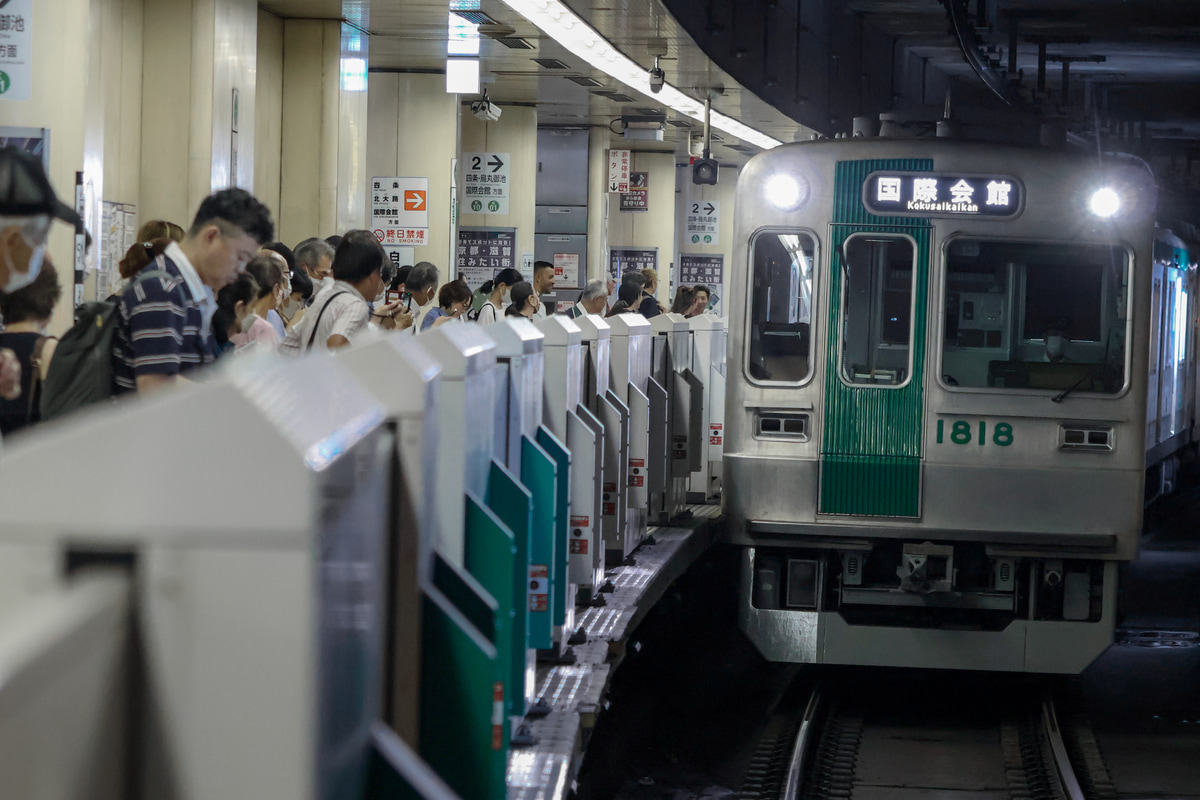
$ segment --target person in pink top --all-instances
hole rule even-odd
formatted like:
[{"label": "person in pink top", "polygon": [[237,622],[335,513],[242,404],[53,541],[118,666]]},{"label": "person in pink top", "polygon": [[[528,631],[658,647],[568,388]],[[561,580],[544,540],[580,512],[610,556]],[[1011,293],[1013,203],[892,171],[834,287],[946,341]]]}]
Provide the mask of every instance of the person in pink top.
[{"label": "person in pink top", "polygon": [[254,315],[248,327],[243,322],[243,332],[231,337],[230,341],[239,348],[255,342],[258,347],[275,351],[279,345],[279,337],[273,326],[266,319],[268,312],[277,309],[286,292],[282,268],[274,257],[260,254],[254,257],[247,265],[245,271],[254,278],[259,288],[258,298],[254,306]]}]

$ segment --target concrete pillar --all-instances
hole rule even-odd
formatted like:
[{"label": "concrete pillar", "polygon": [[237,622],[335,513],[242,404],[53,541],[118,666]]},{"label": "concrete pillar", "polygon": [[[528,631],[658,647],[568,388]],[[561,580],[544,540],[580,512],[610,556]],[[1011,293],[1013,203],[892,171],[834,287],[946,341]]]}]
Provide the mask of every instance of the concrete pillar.
[{"label": "concrete pillar", "polygon": [[[501,105],[503,113],[498,122],[484,122],[469,114],[461,115],[461,153],[474,152],[509,152],[509,215],[461,213],[460,225],[467,226],[512,227],[517,229],[516,254],[534,252],[537,154],[537,115],[534,107]],[[465,209],[461,195],[462,179],[462,163],[458,184],[460,188],[459,207]]]},{"label": "concrete pillar", "polygon": [[453,264],[455,227],[453,223],[451,206],[454,163],[458,153],[460,105],[459,96],[445,92],[445,76],[440,74],[382,72],[369,75],[370,84],[367,150],[367,179],[377,176],[426,177],[429,181],[427,204],[429,215],[428,246],[414,248],[414,262],[425,260],[437,265],[445,277]]},{"label": "concrete pillar", "polygon": [[[139,219],[165,218],[187,227],[203,197],[218,189],[236,185],[253,190],[255,127],[255,89],[257,42],[257,4],[251,0],[156,0],[145,5],[142,98],[142,143]],[[235,133],[235,90],[237,113]]]},{"label": "concrete pillar", "polygon": [[[719,170],[719,178],[717,186],[699,186],[692,183],[690,165],[683,163],[677,167],[677,181],[679,189],[675,223],[677,238],[677,250],[680,255],[687,253],[724,256],[724,279],[722,285],[710,287],[721,297],[716,313],[720,316],[727,316],[728,308],[725,299],[730,296],[730,270],[734,241],[735,193],[739,170],[735,168],[723,168]],[[719,203],[718,243],[714,245],[693,244],[686,234],[686,216],[691,203],[714,201]],[[674,297],[674,284],[670,295]]]},{"label": "concrete pillar", "polygon": [[254,191],[259,200],[269,207],[277,219],[280,205],[282,126],[283,58],[283,19],[261,8],[258,10],[257,71],[255,102]]},{"label": "concrete pillar", "polygon": [[[594,128],[589,139],[588,168],[588,280],[605,279],[607,275],[608,257],[609,194],[607,190],[607,154],[610,144],[610,137],[607,133]],[[611,302],[616,302],[614,297]]]},{"label": "concrete pillar", "polygon": [[[633,152],[632,156],[631,171],[648,172],[648,210],[644,212],[630,212],[610,211],[608,223],[608,246],[613,247],[658,247],[658,287],[656,295],[660,302],[669,307],[671,266],[675,260],[676,175],[674,153]],[[610,207],[615,210],[618,204],[615,195],[610,195]],[[607,161],[603,167],[607,178]]]},{"label": "concrete pillar", "polygon": [[279,238],[292,246],[308,236],[324,237],[367,226],[366,210],[367,58],[367,38],[352,27],[333,20],[288,20],[283,21],[283,74]]}]

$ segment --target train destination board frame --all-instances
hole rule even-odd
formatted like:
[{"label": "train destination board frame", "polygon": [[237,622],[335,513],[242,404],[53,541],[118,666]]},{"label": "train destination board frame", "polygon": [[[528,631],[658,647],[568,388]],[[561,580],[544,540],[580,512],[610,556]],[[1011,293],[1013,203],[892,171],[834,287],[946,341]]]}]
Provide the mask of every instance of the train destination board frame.
[{"label": "train destination board frame", "polygon": [[982,216],[998,218],[1015,218],[1023,209],[1025,191],[1019,180],[1008,175],[972,175],[881,171],[870,174],[863,184],[863,204],[868,211],[878,216],[943,217],[963,217]]}]

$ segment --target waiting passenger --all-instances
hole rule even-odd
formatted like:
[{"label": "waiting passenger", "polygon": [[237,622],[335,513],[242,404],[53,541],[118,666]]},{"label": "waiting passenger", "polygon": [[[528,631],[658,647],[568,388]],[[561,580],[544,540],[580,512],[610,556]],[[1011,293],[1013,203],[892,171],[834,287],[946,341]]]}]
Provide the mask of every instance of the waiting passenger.
[{"label": "waiting passenger", "polygon": [[241,332],[233,336],[230,340],[235,347],[243,347],[253,342],[258,344],[259,348],[273,352],[278,349],[281,340],[272,325],[266,321],[266,314],[276,308],[285,295],[284,270],[274,258],[264,255],[259,255],[250,261],[245,271],[253,277],[258,287],[257,296],[252,300],[247,321],[243,322]]},{"label": "waiting passenger", "polygon": [[[126,280],[130,280],[162,253],[171,242],[182,242],[186,232],[178,225],[164,220],[152,220],[143,224],[137,233],[137,241],[126,251],[125,255],[118,263],[119,275]],[[113,300],[127,287],[124,287],[114,295]]]},{"label": "waiting passenger", "polygon": [[306,272],[314,286],[314,293],[318,293],[330,286],[333,280],[332,263],[335,251],[327,242],[315,237],[304,240],[296,246],[294,254],[298,267]]},{"label": "waiting passenger", "polygon": [[488,281],[480,289],[488,293],[488,298],[481,307],[476,320],[482,325],[490,324],[496,321],[501,316],[504,300],[513,286],[524,280],[520,272],[515,269],[509,268],[500,271],[492,281]]},{"label": "waiting passenger", "polygon": [[168,275],[138,281],[125,290],[120,299],[114,341],[113,368],[117,392],[146,392],[167,386],[192,370],[212,362],[215,357],[215,345],[210,325],[216,306],[215,292],[235,281],[261,245],[274,239],[274,226],[267,208],[245,190],[233,188],[217,192],[203,201],[183,242],[170,244],[157,259],[157,267]]},{"label": "waiting passenger", "polygon": [[413,328],[414,334],[422,329],[424,318],[435,306],[434,300],[438,286],[439,274],[437,267],[425,260],[415,265],[408,276],[406,286],[407,291],[417,308],[413,313]]},{"label": "waiting passenger", "polygon": [[706,312],[711,302],[711,289],[706,285],[698,285],[694,287],[696,298],[696,307],[698,310],[691,316],[695,316]]},{"label": "waiting passenger", "polygon": [[684,286],[677,287],[676,295],[671,307],[671,313],[676,313],[686,316],[692,316],[692,312],[695,305],[696,293],[692,287]]},{"label": "waiting passenger", "polygon": [[466,283],[461,280],[455,280],[446,284],[440,289],[438,299],[438,306],[425,315],[422,324],[422,332],[432,329],[447,322],[464,319],[466,314],[470,307],[472,293]]},{"label": "waiting passenger", "polygon": [[264,247],[260,252],[277,259],[283,269],[284,301],[280,303],[278,307],[268,310],[265,320],[272,325],[280,342],[285,338],[287,324],[279,310],[292,294],[291,279],[292,273],[297,269],[293,251],[281,242],[275,242]]},{"label": "waiting passenger", "polygon": [[334,234],[324,239],[327,244],[336,251],[336,249],[340,244],[344,237],[339,235]]},{"label": "waiting passenger", "polygon": [[596,280],[588,283],[581,293],[580,300],[564,313],[571,318],[578,318],[587,314],[600,314],[607,308],[608,290],[606,281]]},{"label": "waiting passenger", "polygon": [[652,268],[647,268],[640,271],[644,279],[643,298],[639,309],[643,316],[650,318],[666,311],[655,295],[658,287],[658,280],[657,271]]},{"label": "waiting passenger", "polygon": [[236,350],[232,338],[242,333],[243,329],[248,329],[254,316],[254,304],[259,292],[259,285],[250,273],[242,273],[233,283],[221,289],[217,294],[217,308],[213,316],[212,325],[218,356],[223,355]]},{"label": "waiting passenger", "polygon": [[622,313],[638,313],[638,307],[641,297],[641,288],[636,282],[628,281],[622,283],[618,290],[618,300],[606,316],[612,317]]},{"label": "waiting passenger", "polygon": [[46,328],[62,292],[56,271],[47,255],[37,276],[31,284],[11,293],[0,294],[0,315],[4,320],[4,332],[0,334],[0,347],[14,352],[21,368],[21,386],[20,397],[13,399],[0,398],[0,434],[7,435],[13,431],[40,421],[41,384],[45,378],[58,338],[46,335]]},{"label": "waiting passenger", "polygon": [[[53,220],[59,219],[73,226],[82,224],[78,215],[56,197],[39,157],[12,146],[0,149],[0,295],[14,292],[30,284],[36,279],[44,260],[45,249]],[[11,350],[0,349],[0,398],[15,399],[19,396],[21,380],[19,361]]]},{"label": "waiting passenger", "polygon": [[513,286],[511,293],[511,302],[505,312],[506,317],[517,317],[534,318],[540,305],[535,289],[529,282],[523,281]]},{"label": "waiting passenger", "polygon": [[535,261],[532,287],[538,296],[536,317],[545,318],[549,312],[540,298],[545,295],[552,294],[555,290],[556,275],[553,263],[545,261]]},{"label": "waiting passenger", "polygon": [[290,277],[290,286],[291,292],[277,311],[283,320],[285,327],[285,334],[289,330],[302,319],[308,305],[314,294],[314,285],[304,270],[298,269]]},{"label": "waiting passenger", "polygon": [[[321,350],[345,347],[366,331],[371,314],[366,297],[375,298],[382,294],[385,286],[381,271],[388,257],[372,232],[364,230],[353,230],[344,235],[333,260],[333,283],[319,292],[301,323],[293,327],[280,348],[281,354],[296,355],[314,348]],[[401,309],[401,301],[379,305],[375,312],[382,328],[393,329],[396,324],[395,314]]]}]

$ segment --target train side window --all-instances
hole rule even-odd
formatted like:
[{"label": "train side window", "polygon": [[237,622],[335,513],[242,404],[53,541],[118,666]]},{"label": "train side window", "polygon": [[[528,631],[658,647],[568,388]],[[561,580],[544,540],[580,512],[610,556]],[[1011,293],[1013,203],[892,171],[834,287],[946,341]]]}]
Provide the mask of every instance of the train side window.
[{"label": "train side window", "polygon": [[853,235],[843,245],[841,262],[842,290],[841,294],[842,336],[841,362],[843,380],[853,385],[898,386],[906,382],[911,372],[912,314],[915,247],[909,238],[872,235]]},{"label": "train side window", "polygon": [[752,282],[747,367],[748,377],[754,382],[801,383],[811,374],[813,284],[815,267],[816,241],[809,233],[797,232],[763,232],[753,237],[751,254]]},{"label": "train side window", "polygon": [[1125,249],[1113,246],[954,239],[947,245],[943,292],[942,380],[950,387],[1117,393],[1124,387],[1126,367],[1125,337],[1128,300],[1128,258]]}]

